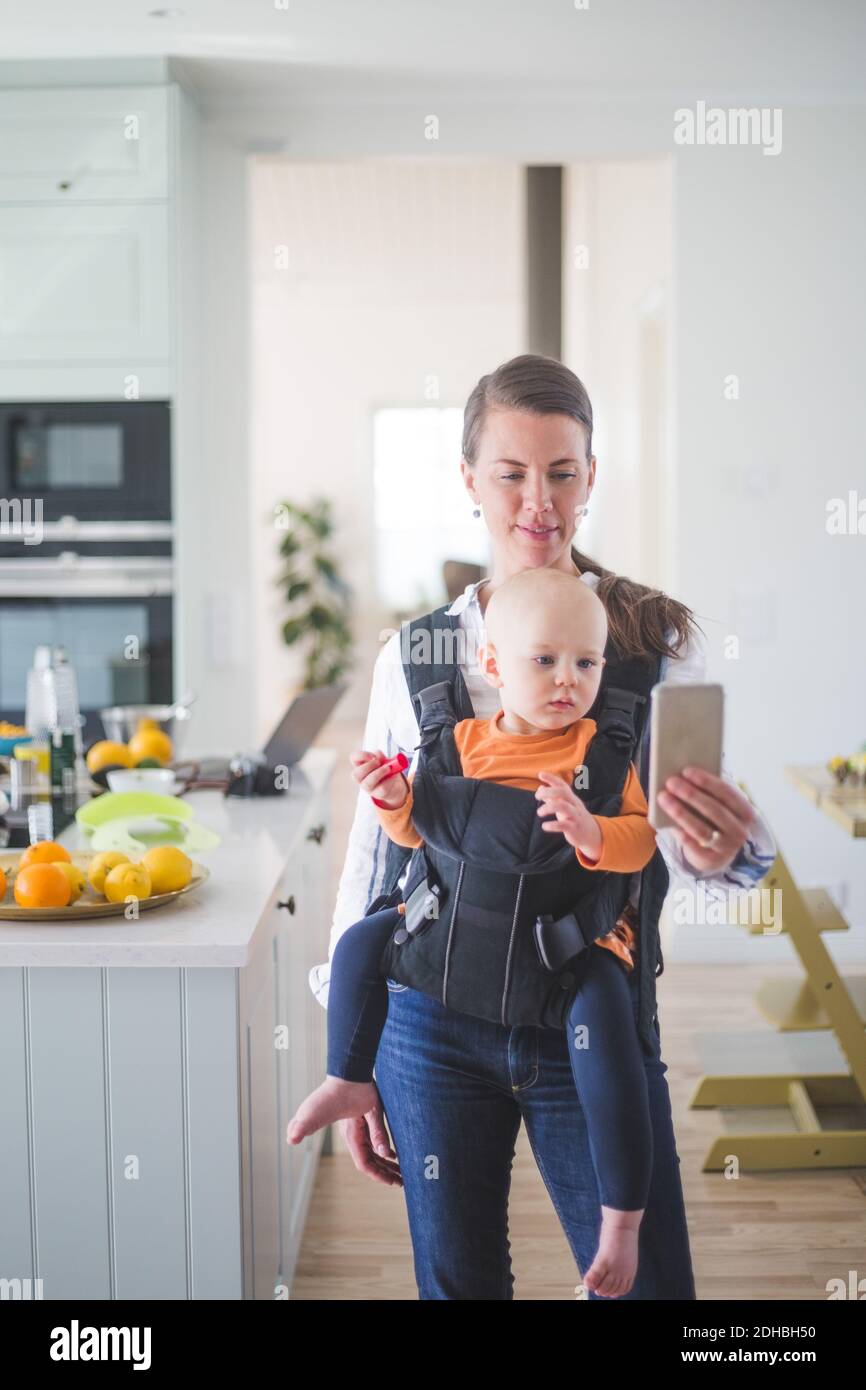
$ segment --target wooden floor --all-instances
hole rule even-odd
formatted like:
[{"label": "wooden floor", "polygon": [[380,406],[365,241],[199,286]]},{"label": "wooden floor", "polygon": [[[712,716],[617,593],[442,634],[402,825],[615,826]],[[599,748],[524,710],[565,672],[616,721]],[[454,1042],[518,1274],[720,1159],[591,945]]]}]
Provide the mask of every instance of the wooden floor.
[{"label": "wooden floor", "polygon": [[[774,1037],[758,1017],[751,999],[767,967],[668,965],[658,984],[659,1018],[671,1092],[698,1299],[826,1300],[826,1282],[854,1270],[866,1277],[866,1169],[741,1174],[736,1180],[700,1172],[710,1142],[719,1132],[736,1132],[747,1116],[752,1128],[791,1127],[782,1111],[751,1113],[688,1110],[688,1101],[704,1068],[701,1036],[755,1034],[758,1049],[762,1033]],[[358,1174],[334,1130],[334,1153],[321,1161],[291,1298],[295,1300],[401,1300],[417,1298],[402,1189],[385,1187]],[[521,1129],[514,1167],[509,1216],[516,1299],[573,1301],[579,1275],[532,1156],[525,1134]],[[336,772],[333,859],[337,873],[355,799],[345,756]],[[324,740],[343,754],[360,744],[359,730],[332,723]],[[772,973],[797,975],[797,967],[787,966]]]}]

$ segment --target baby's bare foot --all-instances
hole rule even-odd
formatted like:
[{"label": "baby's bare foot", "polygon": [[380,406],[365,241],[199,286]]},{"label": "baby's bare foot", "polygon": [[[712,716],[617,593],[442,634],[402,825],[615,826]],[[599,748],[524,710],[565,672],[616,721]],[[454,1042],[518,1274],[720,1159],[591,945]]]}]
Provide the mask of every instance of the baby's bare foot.
[{"label": "baby's bare foot", "polygon": [[378,1101],[378,1092],[374,1082],[352,1082],[339,1078],[327,1076],[325,1081],[301,1104],[288,1125],[286,1138],[289,1144],[297,1144],[307,1135],[315,1132],[326,1125],[342,1119],[361,1117],[374,1108]]},{"label": "baby's bare foot", "polygon": [[634,1282],[638,1264],[638,1239],[640,1222],[644,1214],[643,1209],[634,1211],[624,1211],[602,1206],[602,1225],[598,1250],[591,1266],[583,1280],[584,1286],[595,1294],[612,1298],[620,1297],[629,1292]]}]

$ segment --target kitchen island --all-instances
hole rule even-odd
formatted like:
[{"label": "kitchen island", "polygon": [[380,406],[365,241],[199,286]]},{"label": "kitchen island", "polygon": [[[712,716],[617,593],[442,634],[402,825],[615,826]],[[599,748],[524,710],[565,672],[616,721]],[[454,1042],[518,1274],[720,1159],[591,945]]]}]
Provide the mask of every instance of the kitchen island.
[{"label": "kitchen island", "polygon": [[[273,798],[229,799],[210,789],[187,793],[195,818],[220,835],[220,846],[196,857],[211,873],[198,889],[128,922],[122,915],[70,924],[0,922],[0,1276],[26,1297],[102,1299],[270,1299],[288,1297],[324,1132],[289,1147],[285,1127],[298,1102],[325,1076],[325,1013],[307,987],[310,966],[327,958],[330,917],[330,787],[336,752],[314,747],[297,766],[289,792]],[[57,838],[70,850],[89,848],[87,837],[73,824]]]}]

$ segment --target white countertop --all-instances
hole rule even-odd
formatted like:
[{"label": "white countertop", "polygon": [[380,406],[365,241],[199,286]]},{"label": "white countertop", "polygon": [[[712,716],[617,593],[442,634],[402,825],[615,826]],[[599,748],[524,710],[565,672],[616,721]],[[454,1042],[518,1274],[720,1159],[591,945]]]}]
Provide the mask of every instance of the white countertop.
[{"label": "white countertop", "polygon": [[[201,887],[166,906],[142,912],[138,921],[128,922],[122,915],[70,923],[0,921],[0,966],[76,966],[241,967],[247,963],[255,930],[270,902],[313,795],[327,785],[338,755],[334,749],[311,748],[295,769],[291,788],[283,796],[245,799],[224,797],[220,790],[192,790],[184,798],[194,810],[195,818],[221,836],[219,846],[194,857],[210,870],[210,877]],[[89,848],[88,836],[74,822],[57,838],[70,850]]]}]

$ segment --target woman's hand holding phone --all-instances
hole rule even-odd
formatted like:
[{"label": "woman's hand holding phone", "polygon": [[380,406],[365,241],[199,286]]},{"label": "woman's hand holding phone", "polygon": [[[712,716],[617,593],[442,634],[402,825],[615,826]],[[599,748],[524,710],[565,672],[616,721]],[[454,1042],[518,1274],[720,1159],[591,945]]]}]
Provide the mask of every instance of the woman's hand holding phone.
[{"label": "woman's hand holding phone", "polygon": [[408,761],[402,753],[389,760],[382,750],[369,751],[361,749],[349,754],[353,769],[352,775],[362,788],[374,801],[391,809],[398,809],[403,806],[408,798],[408,784],[402,772],[408,765]]},{"label": "woman's hand holding phone", "polygon": [[749,800],[720,776],[723,735],[723,687],[716,683],[673,684],[665,681],[653,687],[651,719],[649,821],[658,830],[672,825],[684,856],[696,874],[717,874],[729,867],[753,831],[757,819]]}]

